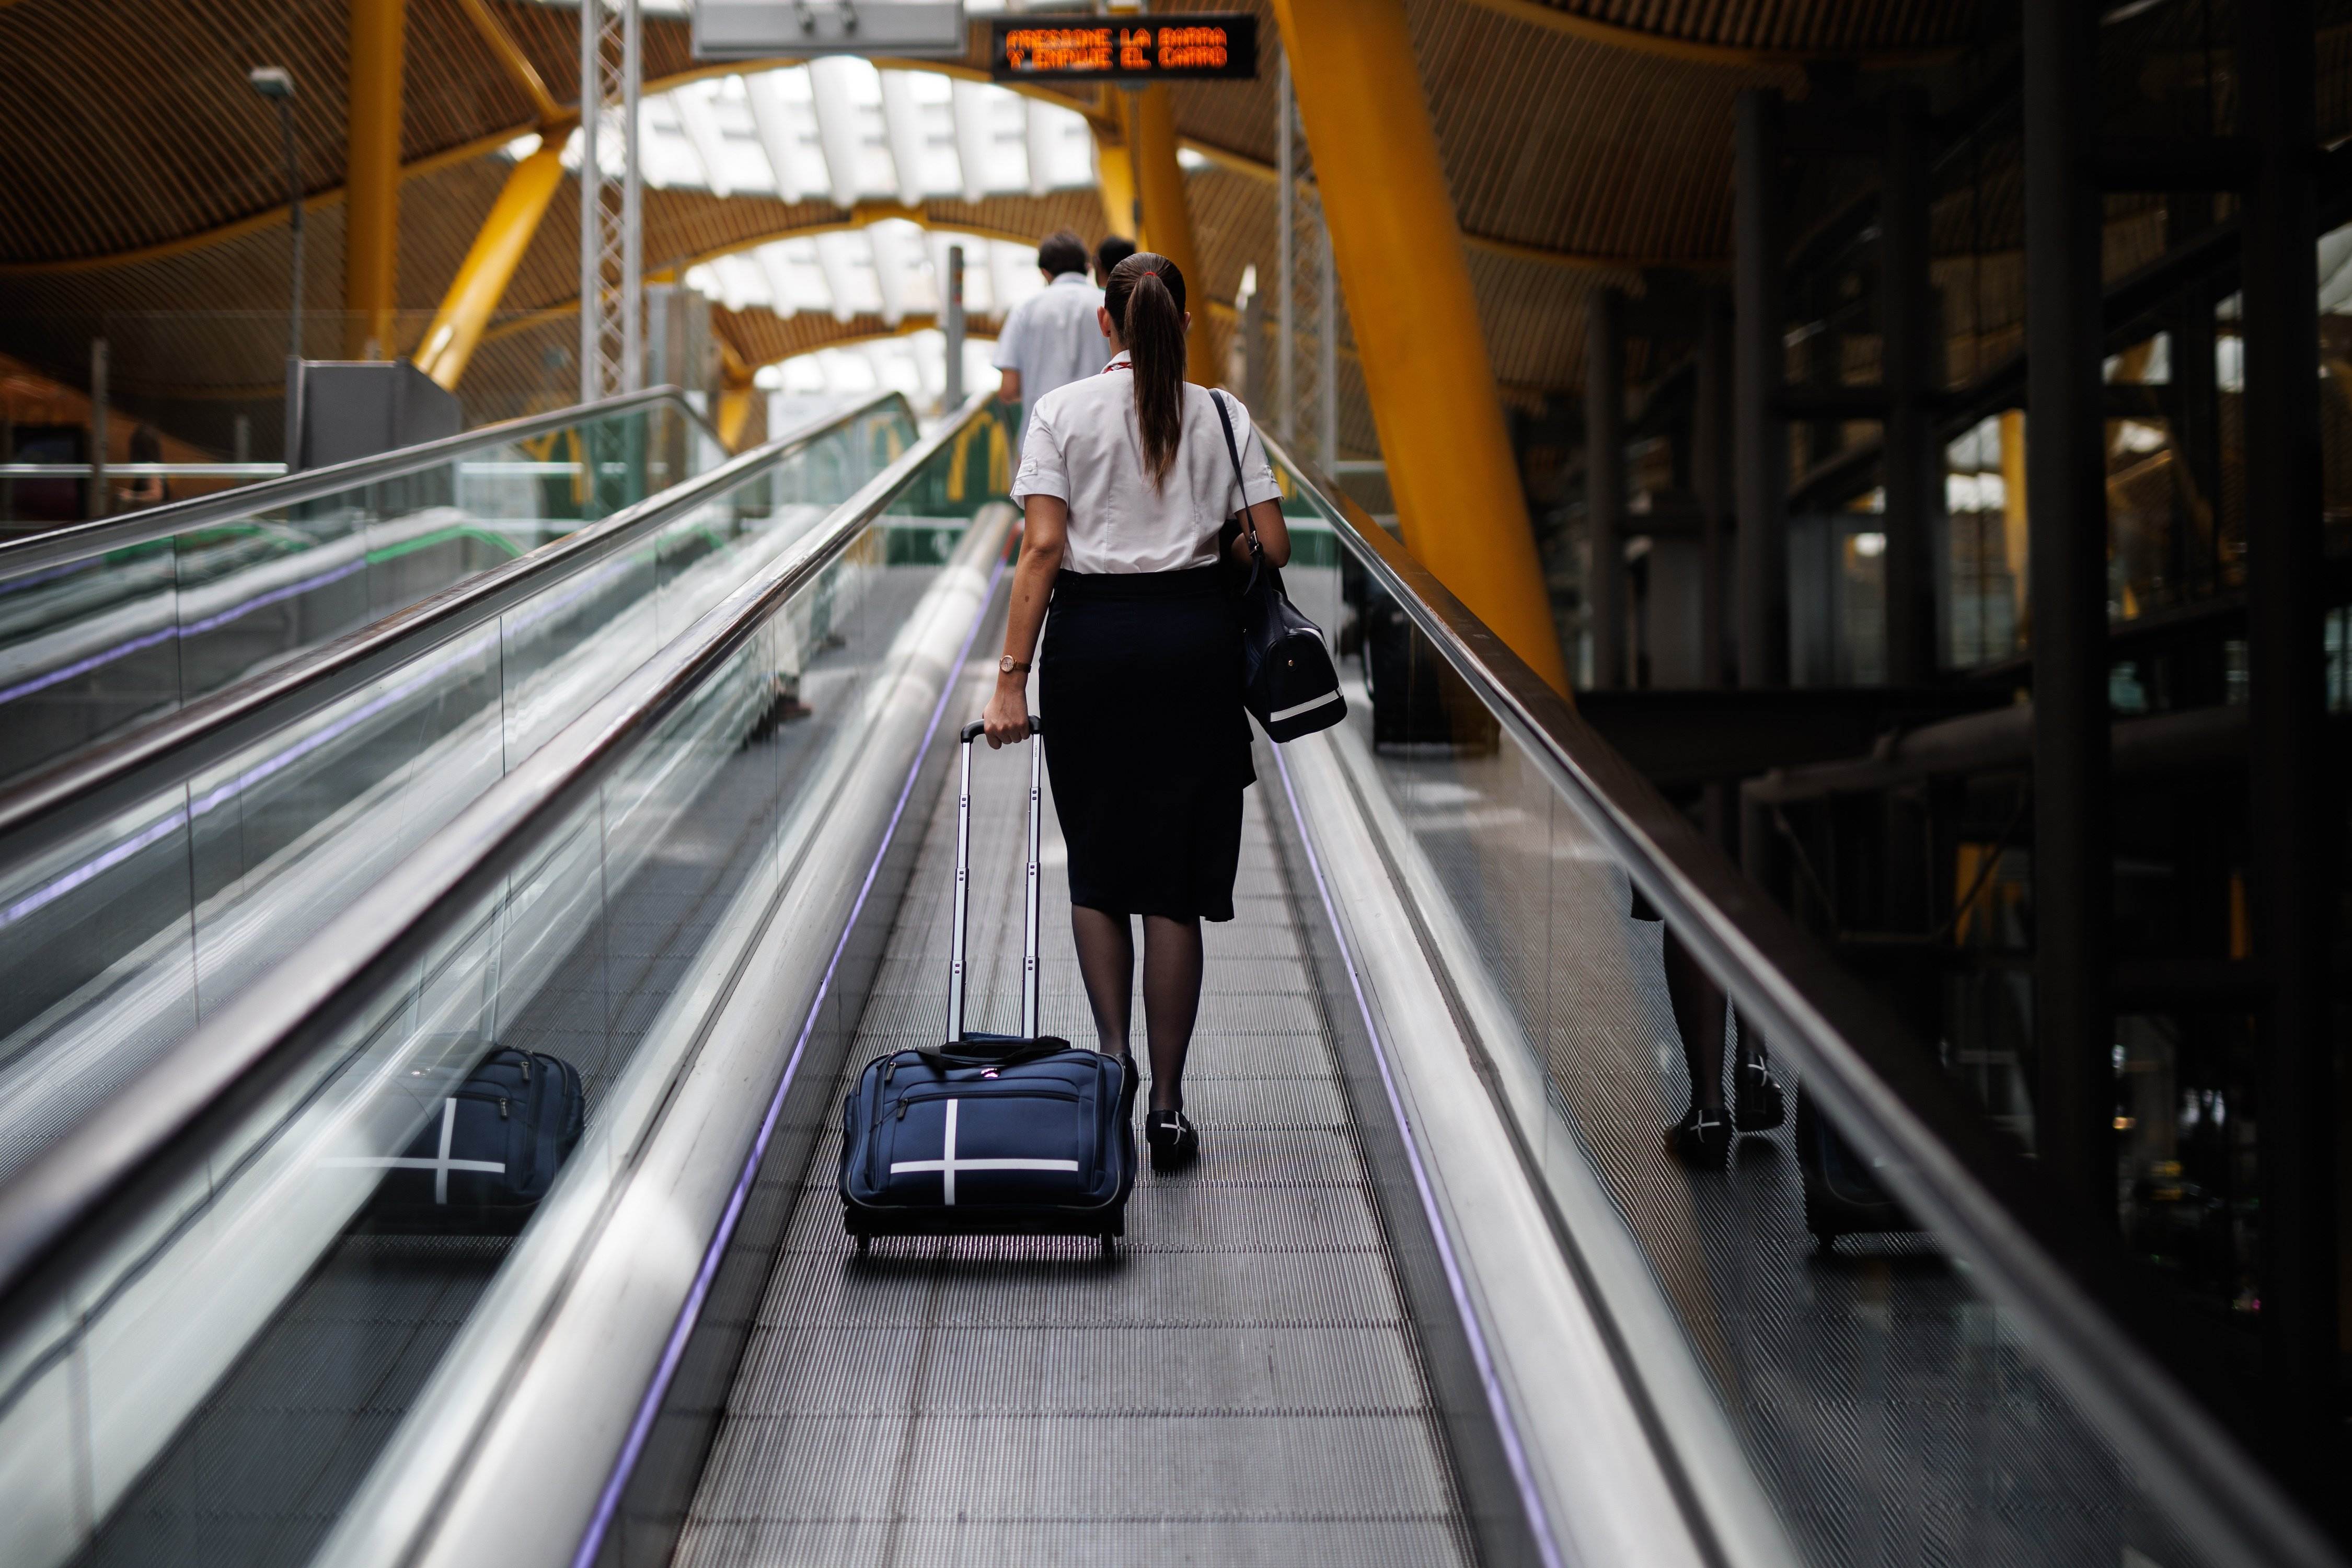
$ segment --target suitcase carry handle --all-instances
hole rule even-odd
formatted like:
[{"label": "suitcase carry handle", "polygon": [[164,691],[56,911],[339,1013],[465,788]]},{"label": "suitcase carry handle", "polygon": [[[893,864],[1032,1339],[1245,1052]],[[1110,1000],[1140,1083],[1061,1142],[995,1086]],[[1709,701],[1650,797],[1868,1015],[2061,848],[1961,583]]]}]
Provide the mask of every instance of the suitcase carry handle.
[{"label": "suitcase carry handle", "polygon": [[1070,1049],[1069,1042],[1054,1037],[1039,1037],[1029,1039],[994,1043],[962,1041],[947,1049],[915,1049],[914,1053],[936,1072],[956,1068],[1005,1068],[1061,1054]]},{"label": "suitcase carry handle", "polygon": [[[965,1038],[966,963],[972,742],[984,732],[985,724],[975,721],[961,730],[949,1018],[951,1042]],[[1023,1006],[1020,1034],[1024,1039],[1034,1038],[1038,1033],[1040,863],[1042,823],[1042,746],[1032,750],[1024,933]],[[1027,720],[1032,738],[1041,733],[1041,721],[1033,713]]]}]

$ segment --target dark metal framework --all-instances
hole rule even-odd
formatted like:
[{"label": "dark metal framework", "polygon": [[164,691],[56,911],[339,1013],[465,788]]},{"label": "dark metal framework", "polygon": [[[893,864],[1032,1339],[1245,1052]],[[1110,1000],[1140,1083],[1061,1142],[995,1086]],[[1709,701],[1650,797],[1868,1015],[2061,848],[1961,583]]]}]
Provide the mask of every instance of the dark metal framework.
[{"label": "dark metal framework", "polygon": [[[1635,690],[1595,695],[1590,717],[1707,824],[1727,827],[1727,792],[1747,778],[1736,838],[1742,862],[1977,1086],[2094,1229],[2117,1229],[2185,1310],[2224,1314],[2189,1376],[2316,1507],[2345,1459],[2340,1110],[2352,1023],[2344,926],[2352,721],[2329,710],[2330,617],[2352,603],[2352,561],[2326,531],[2315,238],[2352,218],[2352,153],[2320,148],[2319,17],[2310,0],[2200,0],[2160,9],[2036,3],[1960,68],[1862,94],[1855,74],[1817,71],[1801,100],[1750,90],[1737,116],[1727,516],[1705,498],[1717,441],[1704,392],[1681,438],[1712,540],[1735,521],[1738,567],[1727,595],[1712,574],[1699,638],[1736,636],[1739,698]],[[2012,563],[2031,586],[2029,652],[1957,667],[1943,447],[1996,415],[2024,409],[2023,504],[2010,473]],[[1816,689],[1798,726],[1761,694],[1811,679],[1802,639],[1842,635],[1792,560],[1824,526],[1876,530],[1884,603],[1858,600],[1844,630],[1884,639],[1884,687]],[[2229,1095],[2229,1130],[2201,1126],[2189,1178],[2146,1177],[2146,1115],[2196,1118],[2134,1086],[2121,1041],[2137,1028]],[[1954,379],[1933,263],[1963,222],[2003,259],[1997,330],[1966,301],[1978,351]],[[2113,439],[2159,429],[2174,510],[2127,535]],[[2193,1210],[2244,1270],[2234,1285],[2164,1249]],[[2107,265],[2120,222],[2146,246],[2161,199],[2160,253],[2126,271]],[[1887,733],[1842,763],[1819,749],[1839,724],[1876,723]],[[1989,1041],[1988,987],[2012,1000],[2017,1035]],[[1711,321],[1688,322],[1699,385],[1709,384]],[[2149,562],[2158,594],[2126,608],[2136,560]],[[2011,1076],[1997,1106],[1978,1064],[1992,1055]],[[2170,345],[2164,372],[2107,366],[2145,363],[2159,331]],[[1965,691],[2014,710],[1962,720]],[[1875,485],[1885,499],[1872,521],[1844,521]],[[2235,335],[2243,381],[2216,367]],[[1878,378],[1853,380],[1875,337]]]}]

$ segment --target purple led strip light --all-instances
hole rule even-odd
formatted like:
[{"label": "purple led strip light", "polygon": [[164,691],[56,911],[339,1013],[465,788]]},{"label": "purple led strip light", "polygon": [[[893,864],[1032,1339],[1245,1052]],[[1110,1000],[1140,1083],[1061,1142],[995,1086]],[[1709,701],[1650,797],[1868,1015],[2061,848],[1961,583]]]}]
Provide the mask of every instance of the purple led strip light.
[{"label": "purple led strip light", "polygon": [[625,1443],[572,1561],[574,1568],[590,1568],[615,1514],[623,1492],[646,1444],[749,1194],[839,965],[906,809],[925,759],[1004,571],[1005,560],[1001,556],[992,570],[981,604],[950,669],[875,855],[827,966],[773,1097],[688,1296],[674,1324],[655,1376],[640,1404]]},{"label": "purple led strip light", "polygon": [[1339,918],[1280,748],[1274,752],[1291,811],[1380,1072],[1386,1096],[1401,1133],[1420,1200],[1438,1247],[1444,1273],[1504,1447],[1512,1476],[1530,1524],[1540,1560],[1549,1568],[1563,1568],[1542,1500],[1536,1489],[1528,1461],[1424,1166],[1413,1129],[1405,1110],[1355,963]]},{"label": "purple led strip light", "polygon": [[7,702],[47,688],[136,652],[176,637],[184,639],[203,634],[257,610],[337,581],[366,569],[365,559],[267,593],[188,625],[169,626],[131,639],[0,691],[0,702]]},{"label": "purple led strip light", "polygon": [[600,586],[600,580],[626,566],[626,562],[609,562],[583,576],[577,586],[543,603],[533,599],[529,609],[517,613],[510,628],[495,622],[446,655],[421,667],[415,674],[294,745],[242,772],[189,805],[173,808],[170,816],[0,910],[0,929],[17,921],[159,840],[183,823],[205,816],[243,791],[255,786],[422,689],[446,670],[476,656],[509,631],[518,633],[565,609]]}]

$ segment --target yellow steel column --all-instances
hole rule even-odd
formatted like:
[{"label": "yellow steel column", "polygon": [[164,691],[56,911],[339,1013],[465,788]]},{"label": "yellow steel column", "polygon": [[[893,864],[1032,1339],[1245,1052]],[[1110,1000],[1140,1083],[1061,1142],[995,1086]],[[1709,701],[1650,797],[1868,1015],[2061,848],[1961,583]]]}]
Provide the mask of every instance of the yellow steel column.
[{"label": "yellow steel column", "polygon": [[1138,242],[1141,248],[1169,257],[1188,281],[1188,304],[1193,323],[1187,334],[1191,379],[1207,385],[1220,380],[1204,277],[1198,267],[1171,98],[1166,85],[1153,84],[1138,92],[1121,94],[1141,218]]},{"label": "yellow steel column", "polygon": [[714,332],[712,337],[719,351],[721,362],[721,381],[715,422],[720,441],[731,452],[742,450],[745,445],[743,438],[758,397],[755,368],[747,363],[730,342]]},{"label": "yellow steel column", "polygon": [[564,179],[559,142],[541,148],[515,166],[460,267],[415,355],[415,364],[443,387],[454,390],[518,266],[527,251],[554,193]]},{"label": "yellow steel column", "polygon": [[1136,184],[1131,145],[1122,137],[1113,142],[1101,121],[1095,122],[1095,138],[1098,185],[1107,231],[1134,241],[1138,235]]},{"label": "yellow steel column", "polygon": [[351,0],[349,27],[344,353],[351,358],[384,358],[396,352],[394,310],[401,138],[404,0]]},{"label": "yellow steel column", "polygon": [[1274,0],[1303,124],[1310,143],[1336,262],[1408,549],[1552,686],[1565,693],[1568,681],[1535,542],[1412,45],[1402,0]]},{"label": "yellow steel column", "polygon": [[1191,286],[1196,286],[1196,258],[1171,100],[1166,86],[1156,83],[1134,93],[1121,93],[1141,217],[1139,245],[1175,261]]}]

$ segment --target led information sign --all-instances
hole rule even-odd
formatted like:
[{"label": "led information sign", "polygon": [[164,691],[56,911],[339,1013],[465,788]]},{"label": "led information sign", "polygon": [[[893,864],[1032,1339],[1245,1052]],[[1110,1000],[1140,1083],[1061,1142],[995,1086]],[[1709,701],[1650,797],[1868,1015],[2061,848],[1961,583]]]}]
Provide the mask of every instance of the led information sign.
[{"label": "led information sign", "polygon": [[1133,16],[1114,21],[1048,24],[1041,17],[999,18],[992,21],[992,78],[1000,81],[1045,79],[1076,81],[1146,82],[1162,79],[1254,79],[1257,73],[1257,17],[1250,14],[1193,13]]}]

